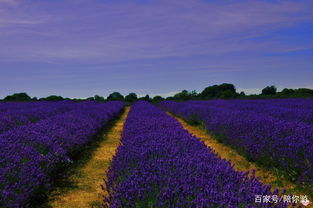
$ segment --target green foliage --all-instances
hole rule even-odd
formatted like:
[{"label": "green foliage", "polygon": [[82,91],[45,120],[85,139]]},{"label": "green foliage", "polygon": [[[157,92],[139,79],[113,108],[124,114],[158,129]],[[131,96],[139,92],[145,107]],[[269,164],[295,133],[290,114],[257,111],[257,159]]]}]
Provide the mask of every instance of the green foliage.
[{"label": "green foliage", "polygon": [[295,94],[299,95],[297,96],[308,97],[313,97],[313,91],[312,89],[304,88],[300,88],[296,90],[295,89]]},{"label": "green foliage", "polygon": [[196,99],[198,96],[197,92],[194,90],[190,92],[186,91],[188,90],[184,90],[180,92],[176,94],[175,94],[173,98],[176,100],[183,100],[183,101],[185,100]]},{"label": "green foliage", "polygon": [[202,91],[200,95],[202,99],[206,99],[221,98],[233,98],[237,97],[237,95],[235,87],[233,84],[223,83],[224,84],[210,86],[206,88]]},{"label": "green foliage", "polygon": [[186,90],[184,90],[174,95],[175,100],[176,99],[183,100],[187,100],[189,96],[188,93],[188,91]]},{"label": "green foliage", "polygon": [[[296,89],[292,89],[284,88],[281,92],[277,92],[277,88],[274,86],[268,86],[263,89],[261,94],[246,95],[243,91],[237,93],[234,84],[224,83],[220,85],[215,85],[206,87],[201,93],[197,93],[195,90],[191,91],[183,90],[175,95],[164,98],[160,96],[156,96],[152,98],[148,95],[140,98],[139,99],[135,93],[130,93],[125,97],[125,101],[132,103],[138,100],[145,100],[151,102],[156,103],[162,100],[178,100],[176,101],[194,100],[203,99],[201,100],[212,99],[228,99],[232,98],[251,99],[276,98],[313,98],[313,89],[303,88]],[[41,98],[38,100],[52,101],[69,100],[77,101],[78,102],[86,100],[93,100],[101,102],[105,101],[104,97],[97,95],[93,97],[89,97],[85,99],[75,99],[63,98],[62,96],[52,95],[45,98]],[[6,96],[3,101],[37,101],[38,99],[36,97],[32,98],[24,92],[22,93],[16,93],[12,95]],[[108,101],[113,100],[124,100],[124,96],[117,92],[112,92],[107,98]]]},{"label": "green foliage", "polygon": [[125,101],[133,103],[134,102],[138,100],[137,94],[133,93],[129,93],[129,94],[125,96]]},{"label": "green foliage", "polygon": [[107,98],[107,100],[124,100],[124,96],[118,92],[114,92],[110,94]]},{"label": "green foliage", "polygon": [[159,101],[164,100],[164,98],[160,96],[154,96],[153,99],[153,101]]},{"label": "green foliage", "polygon": [[148,94],[146,96],[138,98],[140,99],[138,100],[144,100],[149,102],[153,101],[152,100]]},{"label": "green foliage", "polygon": [[160,96],[155,96],[151,99],[150,99],[153,104],[157,104],[161,101],[166,99]]},{"label": "green foliage", "polygon": [[149,95],[148,94],[144,97],[143,98],[144,100],[150,102],[151,99]]},{"label": "green foliage", "polygon": [[165,99],[167,100],[174,100],[176,99],[172,96],[170,96]]},{"label": "green foliage", "polygon": [[50,96],[49,96],[45,98],[41,98],[38,100],[47,101],[61,101],[66,99],[61,96],[52,95]]},{"label": "green foliage", "polygon": [[23,92],[21,93],[16,93],[12,95],[6,96],[4,99],[4,101],[31,101],[32,99],[27,93]]},{"label": "green foliage", "polygon": [[76,98],[71,99],[67,98],[67,100],[71,100],[76,102],[80,102],[88,100],[89,98],[86,99]]},{"label": "green foliage", "polygon": [[93,101],[96,99],[93,97],[89,97],[87,98],[86,99],[86,100]]},{"label": "green foliage", "polygon": [[306,88],[292,89],[284,88],[282,91],[277,93],[277,97],[286,98],[313,98],[313,90],[311,89]]},{"label": "green foliage", "polygon": [[234,91],[227,89],[229,90],[225,90],[221,92],[219,97],[223,99],[232,98],[236,97],[236,92],[232,92]]},{"label": "green foliage", "polygon": [[276,87],[272,85],[273,86],[268,86],[263,89],[262,90],[262,95],[275,95],[277,92],[277,88]]},{"label": "green foliage", "polygon": [[95,95],[94,98],[95,102],[96,101],[102,102],[105,101],[104,97],[97,95]]},{"label": "green foliage", "polygon": [[284,88],[280,93],[280,94],[285,95],[291,95],[295,93],[295,90],[286,88]]}]

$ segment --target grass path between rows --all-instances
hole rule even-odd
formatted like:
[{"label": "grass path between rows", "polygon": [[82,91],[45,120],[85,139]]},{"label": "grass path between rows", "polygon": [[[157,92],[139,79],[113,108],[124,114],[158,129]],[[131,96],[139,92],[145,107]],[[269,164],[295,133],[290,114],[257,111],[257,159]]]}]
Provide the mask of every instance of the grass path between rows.
[{"label": "grass path between rows", "polygon": [[49,198],[49,207],[58,208],[77,208],[100,207],[103,193],[103,191],[100,186],[100,185],[104,183],[103,180],[105,177],[105,171],[109,168],[112,158],[115,154],[116,150],[120,143],[121,134],[123,129],[124,124],[128,114],[130,107],[126,107],[124,111],[119,120],[116,121],[111,129],[102,136],[103,138],[99,143],[97,148],[92,154],[90,158],[83,166],[78,169],[67,179],[69,184],[74,184],[69,188],[58,188],[51,193]]},{"label": "grass path between rows", "polygon": [[[301,195],[309,195],[306,191],[301,190],[297,185],[283,178],[278,177],[278,175],[271,172],[260,167],[253,163],[248,161],[235,150],[230,147],[223,144],[219,142],[207,133],[207,132],[203,127],[191,125],[189,124],[181,118],[172,114],[168,112],[166,114],[170,115],[179,121],[183,127],[185,129],[191,134],[199,138],[209,147],[223,159],[229,160],[234,167],[235,170],[240,171],[250,171],[250,174],[252,169],[255,169],[255,175],[261,179],[259,180],[265,184],[270,184],[273,190],[277,188],[282,191],[285,187],[288,191],[288,194],[292,194],[300,196]],[[313,207],[312,203],[305,207]],[[299,203],[297,203],[297,206],[302,205]],[[313,199],[308,199],[311,201]]]}]

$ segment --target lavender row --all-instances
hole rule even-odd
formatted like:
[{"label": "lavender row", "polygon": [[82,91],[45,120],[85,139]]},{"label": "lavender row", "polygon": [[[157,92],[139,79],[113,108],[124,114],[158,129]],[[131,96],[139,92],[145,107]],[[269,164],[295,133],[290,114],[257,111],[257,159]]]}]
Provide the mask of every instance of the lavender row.
[{"label": "lavender row", "polygon": [[26,103],[5,103],[1,105],[5,105],[6,109],[0,112],[0,134],[10,129],[20,126],[25,125],[36,122],[42,119],[69,111],[76,105],[85,105],[83,104],[76,104],[75,102],[67,101],[63,101],[59,102],[48,102]]},{"label": "lavender row", "polygon": [[48,103],[50,102],[42,101],[40,102],[0,102],[0,113],[7,111],[21,109],[34,108],[42,105],[42,103]]},{"label": "lavender row", "polygon": [[[252,111],[256,113],[265,114],[273,117],[279,119],[291,122],[301,122],[306,123],[312,125],[313,123],[313,100],[296,99],[299,103],[295,103],[295,99],[285,99],[285,104],[280,100],[276,100],[274,101],[269,99],[267,100],[220,100],[198,101],[189,101],[185,102],[194,105],[207,105],[217,107],[227,108],[235,110],[244,111]],[[303,103],[303,107],[299,105]]]},{"label": "lavender row", "polygon": [[230,103],[227,101],[230,101],[234,103],[238,102],[241,103],[251,104],[262,105],[266,105],[278,107],[288,108],[295,109],[293,108],[300,109],[298,108],[305,109],[313,109],[313,99],[290,98],[289,98],[287,99],[264,99],[246,100],[242,99],[224,100],[217,100],[199,101],[202,102],[211,102]]},{"label": "lavender row", "polygon": [[102,127],[119,114],[124,106],[122,102],[115,101],[102,104],[94,102],[88,102],[72,106],[72,110],[66,113],[57,115],[46,119],[10,130],[0,135],[0,207],[28,207],[29,199],[37,194],[43,188],[48,188],[55,173],[59,168],[71,162],[70,153],[79,149],[93,139]]},{"label": "lavender row", "polygon": [[312,187],[313,181],[313,126],[297,122],[290,122],[278,119],[268,115],[244,110],[235,110],[225,107],[217,107],[213,105],[201,105],[190,102],[181,103],[169,101],[166,101],[159,104],[171,112],[180,116],[187,120],[196,121],[205,125],[206,129],[224,143],[233,147],[240,153],[249,159],[269,168],[278,168],[290,179],[301,184],[306,184]]},{"label": "lavender row", "polygon": [[255,196],[260,194],[267,195],[278,193],[278,189],[272,194],[269,185],[264,185],[255,177],[248,177],[247,173],[235,171],[229,162],[220,158],[198,138],[191,135],[174,119],[158,108],[144,101],[139,101],[132,106],[125,124],[121,142],[116,154],[108,171],[105,190],[109,193],[104,199],[104,207],[118,208],[123,207],[145,208],[150,207],[182,208],[189,207],[287,207],[282,204],[261,204],[255,203]]}]

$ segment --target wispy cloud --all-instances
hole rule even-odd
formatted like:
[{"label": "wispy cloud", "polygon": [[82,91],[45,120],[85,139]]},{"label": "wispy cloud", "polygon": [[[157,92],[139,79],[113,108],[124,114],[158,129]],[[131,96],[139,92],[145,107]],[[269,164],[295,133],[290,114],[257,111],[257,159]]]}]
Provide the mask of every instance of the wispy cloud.
[{"label": "wispy cloud", "polygon": [[90,96],[95,93],[103,94],[118,90],[125,94],[133,91],[143,95],[148,93],[166,95],[174,94],[182,89],[193,90],[201,90],[208,85],[229,82],[233,83],[239,88],[248,92],[255,92],[265,86],[272,84],[279,86],[311,86],[313,73],[312,53],[313,49],[313,2],[309,0],[286,0],[269,1],[247,0],[229,1],[207,0],[151,0],[147,1],[135,0],[110,0],[106,1],[90,0],[42,1],[32,0],[0,0],[0,94],[4,96],[9,92],[32,89],[36,96],[44,95],[44,92],[58,94],[63,91],[65,96]]},{"label": "wispy cloud", "polygon": [[243,91],[246,95],[256,94],[260,94],[262,92],[262,88],[238,88],[236,91],[240,93],[241,92]]},{"label": "wispy cloud", "polygon": [[18,4],[18,0],[0,0],[0,4],[6,4],[13,5],[17,5]]},{"label": "wispy cloud", "polygon": [[[83,62],[90,61],[97,61],[102,62],[131,60],[143,58],[150,59],[176,56],[180,57],[205,54],[223,54],[243,51],[248,52],[256,52],[282,50],[289,50],[290,46],[270,39],[264,42],[253,41],[253,38],[261,36],[277,29],[289,27],[300,22],[310,21],[313,16],[312,12],[313,4],[307,1],[281,1],[277,3],[254,1],[240,1],[227,4],[212,3],[198,0],[194,1],[153,1],[143,4],[133,2],[119,3],[92,1],[68,1],[64,4],[49,2],[35,2],[28,1],[12,9],[11,14],[0,12],[0,42],[2,46],[0,53],[2,59],[23,60],[38,60],[43,59],[51,61],[60,61],[75,60]],[[1,25],[6,25],[5,29],[1,29]],[[1,2],[12,2],[7,0]],[[57,6],[57,9],[50,9]],[[6,34],[10,34],[9,38]]]}]

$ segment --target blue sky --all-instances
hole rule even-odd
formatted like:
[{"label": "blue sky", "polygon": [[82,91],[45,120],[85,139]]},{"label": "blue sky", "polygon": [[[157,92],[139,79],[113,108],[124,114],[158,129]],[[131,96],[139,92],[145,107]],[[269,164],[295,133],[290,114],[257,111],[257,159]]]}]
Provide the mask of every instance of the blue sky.
[{"label": "blue sky", "polygon": [[247,93],[258,93],[266,85],[276,85],[279,89],[304,87],[313,88],[313,1],[297,0],[272,1],[196,0],[76,0],[0,0],[0,98],[15,92],[26,92],[33,96],[42,97],[54,94],[70,97],[88,97],[97,94],[105,96],[114,91],[118,91],[125,95],[132,92],[142,95],[148,94],[168,96],[184,89],[201,91],[207,86],[226,82],[235,84],[239,92],[243,90]]}]

